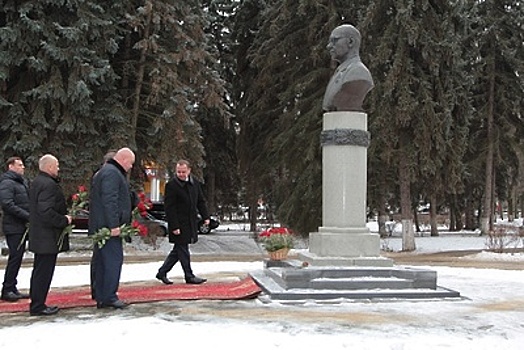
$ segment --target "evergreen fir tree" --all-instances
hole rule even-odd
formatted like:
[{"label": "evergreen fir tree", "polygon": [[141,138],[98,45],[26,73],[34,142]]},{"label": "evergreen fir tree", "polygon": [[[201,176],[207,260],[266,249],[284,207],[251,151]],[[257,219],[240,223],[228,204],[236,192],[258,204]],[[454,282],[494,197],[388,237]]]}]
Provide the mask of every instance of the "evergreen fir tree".
[{"label": "evergreen fir tree", "polygon": [[[368,39],[375,42],[370,51],[370,69],[375,79],[375,86],[370,101],[370,129],[372,133],[372,142],[378,142],[381,147],[373,146],[373,151],[379,153],[387,168],[397,169],[396,181],[400,189],[400,204],[403,228],[403,250],[415,250],[415,245],[412,224],[412,185],[416,181],[431,185],[424,194],[428,198],[443,191],[446,187],[452,192],[459,190],[461,166],[460,161],[465,149],[465,131],[469,117],[460,114],[463,109],[456,106],[467,101],[459,73],[462,64],[452,8],[448,1],[398,1],[394,2],[377,0],[370,5],[364,28]],[[371,162],[372,176],[382,171],[381,163]],[[378,184],[385,184],[382,179]]]},{"label": "evergreen fir tree", "polygon": [[96,152],[92,152],[93,146],[104,148],[107,144],[104,138],[100,138],[100,132],[107,123],[106,112],[114,102],[111,95],[114,91],[114,83],[116,78],[108,59],[116,51],[117,45],[114,27],[105,2],[97,1],[66,2],[54,0],[39,1],[4,1],[2,11],[0,54],[0,78],[2,82],[2,92],[0,99],[2,136],[0,142],[4,158],[16,153],[25,158],[29,175],[37,173],[37,159],[45,153],[54,153],[61,162],[61,177],[66,184],[76,181],[84,183],[92,175],[92,163],[101,159]]},{"label": "evergreen fir tree", "polygon": [[[271,1],[264,3],[257,1],[244,1],[240,11],[248,25],[240,29],[246,33],[239,45],[245,49],[238,64],[247,72],[239,110],[241,168],[248,184],[246,189],[251,203],[255,203],[259,196],[275,206],[278,221],[305,235],[321,226],[322,205],[321,150],[319,143],[322,120],[322,98],[330,76],[329,57],[326,47],[330,32],[337,26],[346,21],[356,22],[365,2],[345,1],[332,1],[328,3],[316,1]],[[249,18],[250,10],[257,15]]]},{"label": "evergreen fir tree", "polygon": [[232,18],[238,6],[238,2],[231,0],[205,0],[203,4],[209,25],[204,29],[209,38],[208,51],[215,57],[215,62],[210,62],[210,67],[219,78],[223,80],[224,88],[222,95],[224,103],[220,108],[200,108],[199,119],[202,126],[203,141],[206,152],[204,159],[206,166],[204,170],[205,187],[208,200],[208,208],[214,213],[221,207],[232,207],[238,203],[238,194],[240,190],[240,184],[238,173],[236,151],[236,121],[233,114],[234,104],[231,94],[235,66],[234,47],[232,39],[233,22]]},{"label": "evergreen fir tree", "polygon": [[483,202],[481,220],[481,233],[486,234],[492,229],[495,198],[498,192],[499,199],[506,199],[505,188],[510,180],[503,169],[513,168],[512,174],[518,178],[518,158],[516,148],[522,147],[519,141],[524,133],[524,123],[522,117],[524,89],[523,78],[524,61],[523,57],[524,37],[522,26],[524,22],[524,8],[521,1],[512,0],[502,1],[488,0],[479,2],[474,0],[467,3],[471,6],[470,14],[477,20],[473,25],[475,32],[475,42],[478,49],[474,68],[475,78],[473,93],[474,107],[478,111],[476,120],[478,127],[471,141],[476,145],[474,152],[484,164]]}]

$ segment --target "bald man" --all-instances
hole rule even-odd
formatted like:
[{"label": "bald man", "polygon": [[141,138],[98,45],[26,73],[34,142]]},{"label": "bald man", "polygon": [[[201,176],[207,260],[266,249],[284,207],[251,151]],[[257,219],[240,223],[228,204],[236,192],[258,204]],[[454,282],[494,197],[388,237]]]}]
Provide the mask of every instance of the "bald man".
[{"label": "bald man", "polygon": [[131,197],[127,175],[135,161],[135,154],[130,148],[121,148],[103,166],[93,177],[89,203],[89,218],[88,233],[92,235],[102,228],[109,228],[112,236],[101,248],[95,245],[94,252],[96,256],[95,271],[95,298],[97,302],[97,308],[106,308],[121,309],[127,307],[127,303],[119,299],[117,294],[123,261],[123,244],[120,235],[120,226],[131,223],[132,217],[131,213],[132,209]]},{"label": "bald man", "polygon": [[46,306],[46,301],[56,265],[58,252],[69,250],[69,241],[66,235],[64,242],[59,246],[58,238],[65,227],[71,223],[72,219],[67,213],[67,207],[65,197],[59,184],[59,163],[57,158],[49,153],[39,158],[39,173],[32,182],[29,192],[29,250],[34,253],[33,268],[30,281],[30,296],[31,300],[29,310],[31,316],[47,316],[55,314],[60,310],[57,306]]}]

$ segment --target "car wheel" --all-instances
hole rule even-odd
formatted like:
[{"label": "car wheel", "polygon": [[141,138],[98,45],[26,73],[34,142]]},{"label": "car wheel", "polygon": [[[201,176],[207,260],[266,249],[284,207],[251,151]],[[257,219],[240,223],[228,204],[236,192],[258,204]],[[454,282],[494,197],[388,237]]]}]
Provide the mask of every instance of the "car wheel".
[{"label": "car wheel", "polygon": [[200,223],[199,226],[199,233],[203,234],[207,234],[210,233],[211,229],[210,229],[209,225],[205,225],[204,223]]}]

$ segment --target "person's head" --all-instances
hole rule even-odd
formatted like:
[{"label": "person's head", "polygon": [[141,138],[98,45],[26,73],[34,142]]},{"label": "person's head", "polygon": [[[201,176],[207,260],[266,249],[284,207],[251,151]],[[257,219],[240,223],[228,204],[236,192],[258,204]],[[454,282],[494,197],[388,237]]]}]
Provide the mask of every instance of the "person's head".
[{"label": "person's head", "polygon": [[23,162],[21,158],[16,156],[8,158],[8,159],[6,163],[7,165],[7,169],[17,173],[21,175],[24,175],[25,167]]},{"label": "person's head", "polygon": [[59,169],[59,164],[58,159],[54,156],[50,154],[46,154],[39,159],[39,170],[48,174],[53,177],[58,177]]},{"label": "person's head", "polygon": [[135,161],[135,155],[133,151],[129,148],[125,147],[118,150],[113,157],[113,159],[121,165],[123,169],[127,172],[131,169]]},{"label": "person's head", "polygon": [[186,160],[181,159],[177,162],[176,167],[176,175],[179,180],[183,181],[187,181],[191,171],[190,163]]},{"label": "person's head", "polygon": [[331,33],[327,47],[330,53],[332,60],[339,62],[339,63],[344,61],[351,57],[358,56],[361,40],[361,35],[357,28],[349,24],[345,24],[337,27]]}]

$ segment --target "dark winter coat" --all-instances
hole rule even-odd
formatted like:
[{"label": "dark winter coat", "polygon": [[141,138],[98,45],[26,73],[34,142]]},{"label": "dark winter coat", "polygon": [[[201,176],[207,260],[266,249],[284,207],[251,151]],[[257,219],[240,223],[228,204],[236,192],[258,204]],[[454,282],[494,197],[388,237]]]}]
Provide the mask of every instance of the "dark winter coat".
[{"label": "dark winter coat", "polygon": [[[196,243],[198,240],[198,213],[204,219],[209,219],[209,216],[200,182],[189,175],[189,181],[182,181],[175,177],[166,184],[164,201],[166,217],[168,223],[169,239],[170,243],[187,244]],[[174,235],[172,231],[180,228],[181,232],[180,235]]]},{"label": "dark winter coat", "polygon": [[101,228],[107,228],[112,229],[131,222],[131,211],[132,209],[131,196],[125,170],[115,160],[109,160],[93,177],[89,203],[89,219],[88,230],[89,234],[93,234]]},{"label": "dark winter coat", "polygon": [[26,225],[29,221],[29,198],[27,181],[23,176],[13,171],[9,170],[0,177],[0,202],[3,212],[2,223],[4,235],[19,234],[23,234],[26,229]]},{"label": "dark winter coat", "polygon": [[[64,228],[68,226],[66,201],[58,180],[45,172],[40,172],[31,184],[29,191],[29,209],[30,214],[29,229],[29,250],[34,253],[41,254],[57,254],[59,251],[58,240]],[[66,237],[60,251],[65,251],[69,250],[69,237]]]}]

